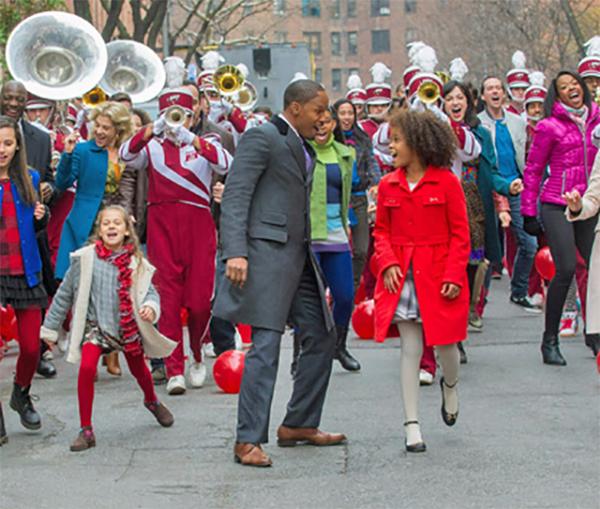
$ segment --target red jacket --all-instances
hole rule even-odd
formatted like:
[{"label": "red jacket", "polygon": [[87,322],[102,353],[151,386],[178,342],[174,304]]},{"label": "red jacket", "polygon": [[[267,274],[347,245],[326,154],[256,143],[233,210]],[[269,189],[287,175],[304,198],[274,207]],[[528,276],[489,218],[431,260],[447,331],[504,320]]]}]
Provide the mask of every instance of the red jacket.
[{"label": "red jacket", "polygon": [[[466,339],[469,307],[469,295],[466,269],[470,250],[470,237],[465,198],[459,179],[448,169],[430,167],[411,193],[409,189],[404,170],[398,169],[382,178],[378,190],[376,223],[374,231],[375,249],[373,264],[377,278],[375,293],[375,341],[384,341],[400,298],[400,290],[394,294],[388,292],[383,285],[383,274],[390,266],[399,265],[403,274],[401,286],[411,263],[426,341],[428,345],[441,345],[454,343]],[[455,284],[463,288],[458,297],[452,301],[441,296],[442,285],[446,282]]]}]

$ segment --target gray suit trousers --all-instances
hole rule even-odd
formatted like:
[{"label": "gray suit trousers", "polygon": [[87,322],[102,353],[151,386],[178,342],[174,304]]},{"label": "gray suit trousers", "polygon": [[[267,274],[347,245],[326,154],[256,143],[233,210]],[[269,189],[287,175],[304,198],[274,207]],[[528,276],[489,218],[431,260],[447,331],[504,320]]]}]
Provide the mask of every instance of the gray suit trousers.
[{"label": "gray suit trousers", "polygon": [[[331,372],[335,345],[335,330],[328,331],[325,322],[317,282],[311,263],[307,260],[299,286],[292,302],[289,319],[301,344],[301,350],[294,382],[292,395],[288,403],[287,411],[283,424],[290,427],[318,427],[321,419],[322,410]],[[267,443],[271,405],[277,373],[280,353],[281,333],[275,330],[253,327],[252,334],[253,345],[246,355],[244,372],[239,396],[238,409],[237,441],[243,443]]]}]

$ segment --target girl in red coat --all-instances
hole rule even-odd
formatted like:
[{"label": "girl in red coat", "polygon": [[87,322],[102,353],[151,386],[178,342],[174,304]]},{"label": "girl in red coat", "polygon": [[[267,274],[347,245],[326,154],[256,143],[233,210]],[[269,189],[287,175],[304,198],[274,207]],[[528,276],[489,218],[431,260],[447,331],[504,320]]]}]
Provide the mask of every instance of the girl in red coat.
[{"label": "girl in red coat", "polygon": [[394,322],[398,326],[402,342],[401,381],[405,414],[406,448],[407,452],[422,452],[426,450],[421,434],[418,419],[419,365],[423,347],[423,334],[428,345],[436,347],[443,373],[440,383],[442,394],[442,418],[449,427],[455,424],[458,414],[458,399],[457,390],[459,359],[457,344],[466,338],[469,307],[469,296],[466,272],[470,249],[469,230],[465,199],[460,182],[449,169],[456,152],[455,138],[449,126],[437,119],[430,113],[403,111],[393,115],[390,120],[391,134],[390,147],[396,170],[384,177],[379,185],[376,225],[374,231],[375,245],[374,266],[377,276],[375,295],[375,340],[384,341],[389,326]]}]

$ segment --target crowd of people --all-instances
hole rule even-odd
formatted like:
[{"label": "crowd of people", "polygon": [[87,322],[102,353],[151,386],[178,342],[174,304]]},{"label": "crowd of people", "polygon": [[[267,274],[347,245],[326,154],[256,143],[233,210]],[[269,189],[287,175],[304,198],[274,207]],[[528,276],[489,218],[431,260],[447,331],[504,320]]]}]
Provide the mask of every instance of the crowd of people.
[{"label": "crowd of people", "polygon": [[[482,332],[490,280],[510,275],[510,304],[529,313],[546,313],[540,351],[545,365],[567,365],[558,345],[560,335],[576,335],[581,314],[585,343],[596,356],[600,350],[600,245],[593,249],[600,206],[600,109],[599,37],[577,71],[565,70],[552,77],[546,89],[542,73],[529,71],[520,51],[507,74],[486,76],[478,87],[465,79],[468,69],[461,59],[452,60],[448,73],[436,71],[435,50],[420,42],[409,47],[410,63],[396,89],[390,85],[391,70],[379,62],[372,67],[373,81],[363,88],[359,75],[350,76],[346,95],[334,101],[322,85],[300,74],[286,87],[281,113],[260,107],[246,112],[226,97],[213,81],[215,54],[206,54],[205,69],[197,78],[160,92],[156,119],[134,107],[127,93],[119,93],[90,109],[78,97],[63,105],[30,94],[21,82],[5,81],[0,93],[0,304],[13,307],[17,320],[19,351],[10,404],[26,429],[39,430],[43,423],[30,395],[33,376],[56,377],[53,355],[64,351],[68,362],[79,363],[78,390],[80,429],[70,449],[79,452],[97,445],[91,419],[99,359],[111,375],[120,376],[123,357],[144,394],[144,404],[161,426],[170,427],[175,419],[156,393],[155,385],[166,384],[166,395],[175,396],[205,385],[206,359],[236,348],[236,325],[249,324],[253,331],[240,390],[235,458],[240,464],[263,467],[272,465],[261,444],[266,443],[282,333],[288,327],[293,331],[293,392],[277,436],[279,446],[344,444],[345,434],[323,432],[318,428],[333,361],[354,373],[362,367],[347,345],[353,308],[358,300],[375,299],[374,339],[381,343],[396,327],[401,339],[401,380],[407,452],[425,452],[418,411],[419,385],[432,385],[439,362],[442,422],[451,427],[457,421],[459,366],[469,360],[463,342],[469,333]],[[555,265],[555,276],[548,282],[533,267],[537,251],[548,245]],[[186,367],[181,312],[185,311],[192,357]],[[0,443],[7,440],[0,406]],[[185,113],[181,122],[171,116],[174,107]]]}]

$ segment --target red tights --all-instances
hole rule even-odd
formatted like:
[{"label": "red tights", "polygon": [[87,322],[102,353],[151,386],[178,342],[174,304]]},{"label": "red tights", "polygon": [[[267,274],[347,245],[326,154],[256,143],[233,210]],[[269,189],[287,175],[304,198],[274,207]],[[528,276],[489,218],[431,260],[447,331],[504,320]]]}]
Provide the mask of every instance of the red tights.
[{"label": "red tights", "polygon": [[[78,378],[78,397],[81,427],[91,427],[91,422],[94,393],[94,380],[96,375],[98,362],[102,354],[102,349],[96,345],[88,342],[83,345],[81,361]],[[144,355],[136,355],[124,354],[130,371],[137,381],[144,394],[144,398],[145,402],[153,402],[157,401],[151,374],[144,360]]]},{"label": "red tights", "polygon": [[15,382],[22,387],[28,387],[31,383],[39,362],[40,352],[40,345],[41,309],[38,308],[16,309],[15,312],[19,336],[19,355],[17,360],[16,369]]}]

